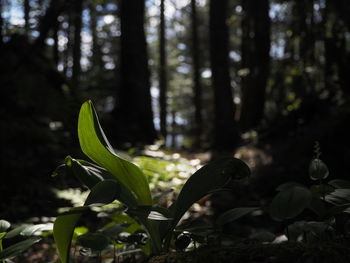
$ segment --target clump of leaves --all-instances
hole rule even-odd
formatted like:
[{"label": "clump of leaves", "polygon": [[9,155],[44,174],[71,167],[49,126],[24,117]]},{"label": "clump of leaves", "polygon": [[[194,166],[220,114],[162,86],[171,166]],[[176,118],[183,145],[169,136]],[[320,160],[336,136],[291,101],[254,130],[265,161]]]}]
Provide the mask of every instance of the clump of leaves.
[{"label": "clump of leaves", "polygon": [[317,237],[319,238],[332,231],[335,223],[335,217],[342,213],[349,213],[350,203],[350,181],[337,179],[331,180],[327,182],[323,181],[329,176],[329,170],[326,164],[320,158],[321,153],[319,144],[316,141],[315,148],[315,156],[311,161],[309,167],[309,176],[311,180],[318,182],[309,187],[295,182],[288,182],[281,185],[276,189],[278,193],[271,202],[269,209],[270,216],[277,221],[289,221],[299,216],[306,210],[310,210],[316,214],[316,221],[303,220],[294,222],[287,226],[287,230],[288,238],[293,240],[302,239],[307,239],[311,240],[310,237]]},{"label": "clump of leaves", "polygon": [[[158,197],[153,197],[151,193],[147,178],[138,166],[118,156],[108,141],[101,127],[95,110],[91,101],[87,101],[82,106],[79,114],[78,127],[78,133],[81,149],[94,163],[83,160],[78,160],[68,156],[64,164],[57,171],[65,170],[74,175],[86,186],[91,190],[83,206],[71,208],[69,211],[58,216],[54,224],[54,236],[61,262],[65,263],[69,262],[71,242],[76,224],[83,213],[91,207],[102,206],[117,200],[127,207],[126,213],[145,228],[149,238],[147,243],[153,254],[158,254],[164,251],[168,251],[174,238],[174,230],[185,213],[197,200],[210,193],[223,188],[231,180],[247,177],[250,173],[249,167],[240,160],[232,157],[222,158],[212,162],[196,171],[186,182],[182,188],[176,201],[169,207],[164,207],[157,204]],[[100,250],[107,245],[104,232],[100,232],[96,235],[89,234],[82,243],[91,245],[97,243],[105,245],[94,249]],[[106,241],[102,242],[96,242],[97,239]]]},{"label": "clump of leaves", "polygon": [[[23,253],[34,244],[41,240],[40,236],[33,235],[39,231],[49,230],[53,228],[46,224],[31,225],[25,224],[17,227],[11,230],[11,225],[8,221],[4,220],[0,220],[0,262],[5,263],[7,259],[13,258]],[[22,240],[5,248],[3,246],[3,241],[11,240],[18,237]]]}]

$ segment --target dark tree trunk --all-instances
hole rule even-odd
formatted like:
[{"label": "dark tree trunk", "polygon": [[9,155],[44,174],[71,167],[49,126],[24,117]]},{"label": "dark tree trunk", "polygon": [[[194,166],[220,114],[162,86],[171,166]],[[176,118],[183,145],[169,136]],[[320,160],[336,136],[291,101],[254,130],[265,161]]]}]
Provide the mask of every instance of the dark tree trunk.
[{"label": "dark tree trunk", "polygon": [[349,15],[350,8],[347,1],[334,1],[326,0],[324,16],[325,30],[324,42],[325,50],[325,83],[326,87],[332,96],[338,96],[341,91],[343,94],[343,98],[350,100],[350,80],[349,76],[350,64],[350,55],[347,49],[347,44],[346,35],[350,29],[350,20]]},{"label": "dark tree trunk", "polygon": [[195,116],[194,131],[194,147],[198,149],[201,145],[202,127],[202,89],[200,79],[200,68],[199,53],[198,32],[197,17],[196,0],[191,0],[191,20],[192,32],[191,30],[192,36],[192,47],[193,79],[193,83],[194,105]]},{"label": "dark tree trunk", "polygon": [[101,46],[98,42],[97,29],[97,14],[95,5],[92,3],[89,4],[90,18],[90,29],[92,37],[92,66],[99,71],[103,66],[101,50]]},{"label": "dark tree trunk", "polygon": [[233,101],[232,88],[230,82],[229,68],[228,51],[228,27],[226,23],[227,20],[228,0],[210,0],[210,19],[209,23],[210,29],[210,57],[212,73],[212,84],[214,91],[214,143],[213,148],[218,151],[232,151],[237,147],[239,139],[239,135],[236,123],[234,117],[235,113],[235,109]]},{"label": "dark tree trunk", "polygon": [[29,22],[30,18],[30,0],[24,0],[24,16],[25,28],[25,32],[27,36],[29,36],[30,24]]},{"label": "dark tree trunk", "polygon": [[4,26],[3,13],[4,9],[3,0],[0,0],[0,48],[3,42]]},{"label": "dark tree trunk", "polygon": [[82,22],[83,0],[75,0],[73,10],[73,14],[74,34],[74,38],[72,54],[73,63],[72,70],[72,85],[73,89],[78,89],[80,84],[79,77],[80,79],[81,71],[81,62],[80,64],[81,56],[81,38]]},{"label": "dark tree trunk", "polygon": [[245,131],[255,127],[259,124],[263,116],[264,110],[266,85],[269,73],[269,63],[270,59],[269,55],[270,45],[270,29],[269,6],[268,0],[261,0],[257,1],[251,0],[242,0],[242,5],[244,12],[244,16],[242,22],[242,29],[243,33],[242,40],[242,67],[247,72],[242,77],[242,104],[240,120],[241,129]]},{"label": "dark tree trunk", "polygon": [[50,31],[54,26],[57,22],[58,17],[63,11],[68,9],[70,5],[74,0],[52,0],[44,16],[40,19],[38,31],[39,31],[39,36],[36,40],[34,45],[38,48],[43,48],[45,45],[45,41]]},{"label": "dark tree trunk", "polygon": [[151,103],[150,86],[150,73],[148,67],[148,60],[147,47],[144,28],[145,4],[144,0],[137,0],[133,1],[127,0],[122,0],[120,12],[121,30],[121,52],[120,56],[121,58],[120,73],[121,83],[117,97],[115,112],[116,118],[115,133],[119,142],[128,142],[134,145],[141,143],[152,143],[156,138],[156,133],[154,128],[152,107]]},{"label": "dark tree trunk", "polygon": [[167,90],[167,72],[166,53],[166,49],[165,26],[165,17],[164,10],[165,12],[164,3],[165,0],[161,0],[160,5],[160,17],[159,40],[159,95],[160,117],[160,130],[162,137],[163,135],[165,142],[167,135],[167,94],[166,96]]},{"label": "dark tree trunk", "polygon": [[52,51],[53,57],[56,67],[56,69],[59,64],[59,44],[58,46],[59,38],[59,23],[57,19],[53,29],[53,35],[54,43]]}]

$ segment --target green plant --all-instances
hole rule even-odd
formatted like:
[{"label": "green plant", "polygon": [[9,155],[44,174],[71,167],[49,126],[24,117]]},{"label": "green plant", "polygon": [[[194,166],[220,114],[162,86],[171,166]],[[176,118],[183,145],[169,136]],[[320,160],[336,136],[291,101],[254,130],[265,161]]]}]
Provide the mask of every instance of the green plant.
[{"label": "green plant", "polygon": [[[49,230],[50,226],[45,224],[31,225],[25,224],[17,227],[9,231],[11,225],[8,221],[4,220],[0,220],[0,262],[5,263],[5,260],[15,257],[21,254],[33,245],[41,240],[41,236],[33,236],[33,234],[39,231]],[[20,237],[21,241],[20,241],[5,248],[3,248],[3,241],[8,240],[15,238],[16,237]]]},{"label": "green plant", "polygon": [[127,207],[126,213],[144,226],[148,234],[152,253],[157,254],[168,250],[174,237],[174,230],[185,213],[195,202],[205,195],[221,189],[231,180],[247,177],[250,173],[249,168],[241,161],[232,157],[221,158],[201,168],[188,179],[182,188],[176,201],[169,207],[164,207],[157,205],[156,198],[152,197],[149,185],[146,177],[138,167],[132,163],[123,159],[117,155],[107,139],[101,127],[95,110],[91,101],[87,101],[82,106],[79,114],[78,127],[79,142],[82,150],[94,163],[75,159],[69,156],[66,159],[65,164],[59,167],[58,173],[63,170],[74,175],[86,186],[91,190],[83,206],[72,208],[67,212],[58,216],[54,224],[54,236],[61,262],[65,263],[69,262],[71,242],[75,227],[82,214],[92,206],[102,206],[117,200]]},{"label": "green plant", "polygon": [[[315,156],[311,161],[309,167],[309,175],[310,179],[317,182],[309,187],[299,183],[293,182],[289,182],[282,184],[277,187],[278,194],[273,199],[270,205],[269,210],[270,215],[274,220],[288,222],[289,224],[286,229],[288,238],[294,240],[293,236],[303,235],[305,240],[307,234],[320,237],[327,232],[333,231],[333,227],[336,222],[335,217],[340,214],[345,213],[349,213],[350,201],[350,181],[337,179],[331,180],[327,182],[323,181],[329,176],[329,170],[326,164],[320,158],[320,150],[319,145],[316,141],[315,148]],[[316,221],[310,221],[310,216],[306,217],[306,220],[302,220],[294,222],[291,220],[301,215],[306,210],[311,210],[316,216]]]}]

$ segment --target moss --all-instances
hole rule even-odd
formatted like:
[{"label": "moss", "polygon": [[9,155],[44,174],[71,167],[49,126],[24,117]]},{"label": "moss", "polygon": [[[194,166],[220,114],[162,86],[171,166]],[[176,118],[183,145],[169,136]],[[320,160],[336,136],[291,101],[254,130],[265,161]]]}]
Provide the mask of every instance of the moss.
[{"label": "moss", "polygon": [[341,241],[334,241],[317,244],[308,244],[289,242],[278,244],[268,244],[252,243],[254,244],[237,243],[231,246],[223,246],[219,247],[209,246],[205,246],[190,252],[175,252],[160,256],[154,257],[148,263],[185,263],[189,262],[194,263],[253,263],[257,262],[274,263],[305,263],[327,263],[350,262],[350,251],[349,242]]}]

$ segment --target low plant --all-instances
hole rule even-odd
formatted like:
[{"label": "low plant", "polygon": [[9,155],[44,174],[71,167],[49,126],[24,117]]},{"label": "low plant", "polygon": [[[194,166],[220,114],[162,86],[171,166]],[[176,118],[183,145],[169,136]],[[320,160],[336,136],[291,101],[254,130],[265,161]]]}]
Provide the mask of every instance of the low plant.
[{"label": "low plant", "polygon": [[[50,230],[51,226],[47,224],[40,224],[36,225],[24,224],[15,228],[11,229],[11,223],[5,220],[0,220],[0,262],[5,263],[7,259],[10,259],[20,255],[33,245],[41,240],[41,236],[33,235],[39,231]],[[14,239],[21,240],[7,247],[3,248],[3,241],[13,242]]]},{"label": "low plant", "polygon": [[[79,219],[85,211],[92,207],[105,205],[117,200],[126,207],[125,213],[143,226],[149,239],[146,242],[153,255],[168,251],[174,240],[174,230],[183,216],[194,203],[207,194],[221,189],[227,185],[229,181],[247,177],[250,173],[249,167],[240,160],[232,157],[221,158],[204,166],[194,173],[186,182],[182,188],[176,200],[170,207],[164,207],[157,204],[160,195],[153,196],[146,177],[138,166],[118,156],[108,141],[101,127],[95,110],[91,101],[87,101],[81,106],[78,123],[78,135],[81,149],[94,163],[83,160],[78,160],[68,156],[63,165],[58,168],[57,173],[64,172],[73,174],[87,187],[91,190],[83,206],[73,208],[57,217],[54,226],[53,232],[61,263],[69,263],[70,249],[75,227]],[[113,239],[108,235],[109,231],[92,234],[84,241],[89,244],[101,244],[98,250],[102,250]],[[109,225],[115,228],[120,232],[120,226]],[[143,231],[137,236],[142,239],[144,235]]]},{"label": "low plant", "polygon": [[[295,182],[287,182],[277,187],[278,194],[273,199],[269,208],[269,212],[272,219],[279,221],[287,222],[286,232],[289,240],[307,239],[311,240],[311,237],[321,238],[333,232],[336,221],[336,217],[341,214],[349,213],[350,203],[350,181],[340,179],[336,179],[328,181],[324,181],[329,175],[329,170],[326,164],[320,158],[320,147],[316,141],[315,148],[315,156],[311,161],[309,167],[309,178],[317,183],[308,186]],[[308,210],[312,211],[314,215],[301,216],[303,212]],[[296,217],[300,220],[293,221]]]}]

